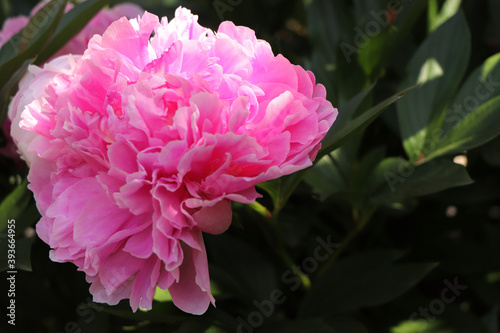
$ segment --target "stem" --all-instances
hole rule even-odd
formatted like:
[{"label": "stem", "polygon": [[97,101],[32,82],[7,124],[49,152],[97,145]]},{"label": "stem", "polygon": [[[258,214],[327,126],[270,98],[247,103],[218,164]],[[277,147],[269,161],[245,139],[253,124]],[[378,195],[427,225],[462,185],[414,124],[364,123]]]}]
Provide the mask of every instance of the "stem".
[{"label": "stem", "polygon": [[355,226],[355,229],[350,232],[345,238],[340,245],[335,251],[332,255],[321,268],[318,272],[318,278],[324,275],[338,259],[344,251],[364,228],[368,223],[375,212],[377,208],[375,207],[369,207],[368,209],[360,214],[358,210],[356,209],[353,210],[353,218]]},{"label": "stem", "polygon": [[[271,227],[272,228],[267,227],[265,231],[270,230],[274,233],[274,243],[272,238],[268,237],[271,245],[277,249],[277,253],[282,262],[293,272],[300,278],[302,287],[307,290],[311,284],[309,277],[296,267],[294,262],[286,250],[285,245],[279,225],[278,220],[278,216],[281,210],[285,205],[289,198],[304,176],[310,169],[310,168],[299,171],[282,179],[279,185],[277,196],[275,194],[273,201],[274,207],[271,214],[266,208],[258,204],[253,205],[252,208],[265,217]],[[273,198],[273,194],[264,188],[267,192],[268,191]]]},{"label": "stem", "polygon": [[269,218],[269,223],[274,234],[277,242],[276,246],[278,251],[278,254],[280,258],[287,267],[300,278],[302,287],[306,290],[310,288],[311,284],[310,279],[307,274],[303,273],[300,269],[297,269],[295,263],[289,255],[286,250],[284,240],[280,231],[277,217],[281,207],[275,207],[270,219]]},{"label": "stem", "polygon": [[253,203],[248,204],[248,206],[258,213],[264,217],[268,219],[271,217],[271,214],[267,208],[258,202],[257,201],[251,202]]}]

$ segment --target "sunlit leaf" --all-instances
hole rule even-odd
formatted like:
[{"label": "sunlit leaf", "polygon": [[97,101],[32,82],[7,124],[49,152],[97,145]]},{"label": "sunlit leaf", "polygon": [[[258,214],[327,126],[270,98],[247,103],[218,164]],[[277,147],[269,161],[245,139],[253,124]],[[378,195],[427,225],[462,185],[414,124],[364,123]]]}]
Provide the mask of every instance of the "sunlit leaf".
[{"label": "sunlit leaf", "polygon": [[420,83],[419,87],[408,93],[408,96],[397,103],[399,124],[405,150],[411,162],[421,161],[433,151],[436,137],[440,136],[444,113],[444,109],[456,91],[467,66],[470,50],[470,36],[464,14],[459,12],[436,30],[422,43],[410,62],[408,67],[409,77],[402,83],[402,87]]},{"label": "sunlit leaf", "polygon": [[431,32],[435,30],[447,20],[457,13],[460,8],[461,4],[461,0],[446,0],[439,11],[438,6],[439,4],[437,0],[429,0],[428,15],[428,31]]},{"label": "sunlit leaf", "polygon": [[156,301],[163,302],[172,301],[172,298],[168,290],[169,289],[162,289],[158,287],[157,287],[155,291],[153,299]]},{"label": "sunlit leaf", "polygon": [[395,327],[391,328],[391,333],[454,333],[455,331],[451,329],[446,327],[442,322],[435,320],[420,319],[422,320],[407,321],[403,322]]},{"label": "sunlit leaf", "polygon": [[406,96],[407,93],[415,87],[410,87],[390,97],[364,112],[351,121],[346,123],[342,128],[338,128],[334,131],[330,131],[326,136],[322,143],[322,147],[317,156],[320,157],[327,153],[332,151],[339,147],[353,136],[364,129],[380,115],[385,108]]},{"label": "sunlit leaf", "polygon": [[456,125],[441,137],[439,139],[434,150],[427,159],[442,155],[456,153],[477,147],[491,140],[500,134],[500,96],[498,96],[483,104],[467,115]]},{"label": "sunlit leaf", "polygon": [[373,201],[377,203],[388,203],[407,199],[439,192],[452,187],[467,185],[473,182],[467,172],[466,168],[449,160],[443,159],[435,160],[421,165],[415,166],[407,161],[400,159],[392,159],[387,161],[385,167],[387,168],[384,172],[381,167],[377,172],[384,175],[385,181],[374,194]]}]

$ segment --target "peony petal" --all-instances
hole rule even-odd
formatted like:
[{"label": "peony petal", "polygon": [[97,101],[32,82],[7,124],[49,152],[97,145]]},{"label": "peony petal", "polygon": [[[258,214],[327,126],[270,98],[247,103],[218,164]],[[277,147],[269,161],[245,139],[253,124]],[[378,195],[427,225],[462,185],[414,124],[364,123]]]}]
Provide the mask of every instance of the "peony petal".
[{"label": "peony petal", "polygon": [[227,230],[231,224],[232,216],[231,204],[229,200],[223,200],[218,202],[212,206],[206,206],[202,208],[192,215],[194,220],[197,224],[197,226],[201,231],[213,234],[220,234]]},{"label": "peony petal", "polygon": [[194,254],[190,248],[183,247],[184,255],[184,263],[180,269],[180,278],[179,282],[174,283],[170,286],[169,291],[172,297],[173,303],[183,311],[193,314],[200,315],[206,312],[210,303],[214,301],[210,293],[210,287],[206,285],[206,278],[208,275],[208,265],[206,261],[206,256],[205,252],[198,253]]}]

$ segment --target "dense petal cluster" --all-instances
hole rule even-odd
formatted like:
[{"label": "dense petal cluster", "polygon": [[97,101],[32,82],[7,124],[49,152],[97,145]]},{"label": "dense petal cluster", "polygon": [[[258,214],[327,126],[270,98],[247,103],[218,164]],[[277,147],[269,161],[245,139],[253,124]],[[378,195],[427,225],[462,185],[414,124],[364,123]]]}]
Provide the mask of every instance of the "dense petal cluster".
[{"label": "dense petal cluster", "polygon": [[86,275],[95,301],[115,304],[122,299],[129,298],[132,309],[151,308],[155,288],[169,289],[174,303],[183,311],[202,314],[214,300],[211,294],[206,255],[202,232],[216,234],[224,232],[232,222],[231,201],[251,203],[259,196],[253,185],[311,166],[321,141],[338,114],[327,100],[324,86],[315,83],[313,74],[291,63],[281,55],[275,56],[267,42],[257,39],[251,29],[223,22],[216,33],[199,25],[196,17],[186,8],[178,8],[172,21],[147,13],[135,20],[118,19],[103,34],[94,36],[82,57],[65,56],[56,59],[41,68],[31,67],[10,107],[9,115],[13,121],[12,133],[21,153],[30,165],[29,181],[42,217],[37,226],[38,235],[52,247],[51,259],[60,262],[74,262]]},{"label": "dense petal cluster", "polygon": [[[95,17],[90,20],[88,24],[54,55],[51,57],[53,59],[59,56],[69,54],[82,55],[87,47],[88,43],[94,34],[102,34],[111,23],[124,16],[128,18],[135,18],[144,13],[144,10],[135,4],[128,3],[124,3],[111,8],[101,10]],[[31,16],[32,17],[47,4],[47,1],[42,1],[31,10],[30,17],[23,15],[9,18],[5,21],[0,32],[0,47],[7,43],[11,37],[22,30],[28,23]],[[4,135],[7,141],[6,147],[0,148],[0,154],[18,160],[18,156],[15,150],[15,146],[9,134],[10,120],[6,120],[3,125]],[[66,5],[66,11],[72,10],[73,5],[71,4]]]}]

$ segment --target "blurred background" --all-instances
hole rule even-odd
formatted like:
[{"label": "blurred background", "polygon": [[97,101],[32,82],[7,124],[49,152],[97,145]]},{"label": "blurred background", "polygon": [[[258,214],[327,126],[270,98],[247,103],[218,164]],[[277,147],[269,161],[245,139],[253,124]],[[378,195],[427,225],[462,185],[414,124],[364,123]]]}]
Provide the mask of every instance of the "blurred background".
[{"label": "blurred background", "polygon": [[[39,217],[30,191],[19,191],[14,198],[12,192],[23,186],[28,169],[9,149],[5,127],[0,140],[0,196],[0,217],[16,218],[19,272],[16,279],[16,332],[197,332],[216,333],[220,332],[457,333],[498,333],[500,297],[500,147],[498,115],[468,127],[478,139],[472,144],[443,149],[414,149],[406,142],[413,130],[406,112],[438,112],[444,117],[453,116],[453,105],[471,96],[464,87],[468,81],[473,91],[478,84],[490,93],[482,105],[500,95],[500,71],[496,55],[500,50],[500,0],[433,1],[335,0],[160,0],[134,1],[150,13],[171,18],[180,4],[198,15],[200,24],[215,30],[223,19],[252,28],[258,37],[269,42],[276,54],[281,53],[294,63],[313,71],[318,81],[327,87],[328,98],[341,114],[348,114],[341,124],[348,124],[377,106],[386,107],[382,114],[332,150],[325,153],[279,208],[272,190],[265,186],[258,190],[264,195],[258,202],[275,214],[284,246],[295,266],[309,277],[311,286],[299,286],[300,277],[276,255],[276,235],[266,227],[266,218],[252,207],[234,204],[233,227],[223,235],[206,237],[212,283],[217,305],[202,316],[191,316],[176,309],[165,294],[158,293],[152,311],[131,312],[127,300],[114,307],[92,303],[85,277],[72,263],[53,263],[49,258],[49,247],[36,236],[34,226]],[[38,2],[25,0],[1,0],[0,22],[15,15],[27,15]],[[425,79],[425,70],[417,65],[419,57],[435,52],[443,73],[430,85]],[[334,243],[339,254],[311,264],[316,248],[325,242]],[[418,82],[424,83],[396,103],[383,101]],[[0,305],[4,310],[8,304],[5,272],[0,274]],[[284,298],[267,308],[273,290],[279,290]],[[430,116],[417,126],[430,129],[434,118]],[[4,317],[0,322],[1,332],[12,332]],[[481,70],[489,74],[474,84]],[[426,62],[428,72],[435,70],[431,62]],[[500,109],[496,106],[490,113],[497,115]],[[473,135],[465,131],[456,138]],[[468,110],[468,114],[479,108],[479,104]],[[459,67],[447,66],[456,60]],[[122,1],[111,1],[111,6]]]}]

